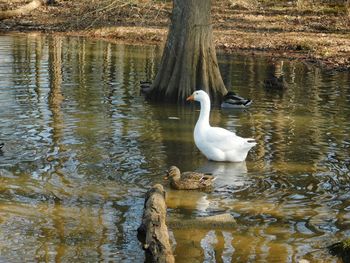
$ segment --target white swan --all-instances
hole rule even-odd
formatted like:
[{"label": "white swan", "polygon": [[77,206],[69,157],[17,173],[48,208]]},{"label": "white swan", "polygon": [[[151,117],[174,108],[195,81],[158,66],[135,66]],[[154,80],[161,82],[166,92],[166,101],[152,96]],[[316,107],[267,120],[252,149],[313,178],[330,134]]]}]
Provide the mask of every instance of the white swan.
[{"label": "white swan", "polygon": [[209,160],[216,161],[241,162],[245,160],[249,151],[256,143],[254,139],[238,137],[235,133],[219,127],[211,127],[209,123],[210,107],[210,99],[207,93],[201,90],[196,90],[192,95],[187,98],[187,101],[192,100],[200,102],[201,109],[200,110],[200,114],[194,130],[194,140],[197,147]]}]

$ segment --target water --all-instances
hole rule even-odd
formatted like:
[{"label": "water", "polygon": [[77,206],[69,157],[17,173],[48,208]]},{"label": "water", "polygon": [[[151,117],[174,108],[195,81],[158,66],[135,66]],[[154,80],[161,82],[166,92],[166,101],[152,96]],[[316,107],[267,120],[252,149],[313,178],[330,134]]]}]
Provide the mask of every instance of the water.
[{"label": "water", "polygon": [[[169,218],[193,218],[230,212],[238,222],[235,228],[206,227],[192,226],[188,229],[171,229],[177,262],[298,262],[301,258],[314,262],[338,262],[323,249],[328,245],[349,235],[350,213],[349,189],[350,143],[350,77],[348,73],[327,72],[309,65],[254,56],[219,54],[220,68],[227,87],[254,101],[250,109],[243,111],[212,109],[211,124],[228,128],[242,136],[257,138],[258,144],[250,153],[246,162],[238,164],[209,162],[197,151],[191,134],[198,115],[198,107],[149,104],[139,93],[139,81],[154,78],[162,51],[156,47],[118,45],[102,41],[80,38],[30,34],[0,36],[0,140],[6,144],[0,156],[0,254],[4,262],[143,262],[144,255],[135,233],[141,219],[144,194],[153,183],[163,183],[164,171],[171,165],[178,165],[181,169],[211,172],[217,176],[214,189],[211,193],[168,190]],[[284,91],[270,90],[263,87],[263,82],[272,72],[278,76],[283,75],[289,87]]]}]

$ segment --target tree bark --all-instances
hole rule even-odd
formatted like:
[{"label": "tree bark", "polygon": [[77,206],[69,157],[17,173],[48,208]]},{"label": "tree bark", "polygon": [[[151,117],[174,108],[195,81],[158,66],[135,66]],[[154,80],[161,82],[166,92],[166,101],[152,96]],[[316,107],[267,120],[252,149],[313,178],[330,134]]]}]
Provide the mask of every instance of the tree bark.
[{"label": "tree bark", "polygon": [[175,262],[171,247],[170,245],[168,231],[165,220],[166,220],[166,213],[165,192],[162,185],[156,184],[147,192],[145,200],[143,216],[141,225],[138,229],[138,239],[144,244],[143,247],[146,252],[146,261],[161,263],[171,263]]},{"label": "tree bark", "polygon": [[220,100],[227,91],[222,80],[218,65],[213,39],[211,19],[211,0],[173,0],[173,10],[168,35],[159,70],[151,87],[150,98],[157,100],[180,102],[184,100],[188,96],[195,90],[201,89],[209,93],[212,99],[216,101]]},{"label": "tree bark", "polygon": [[0,11],[0,20],[2,20],[14,17],[28,14],[35,9],[43,5],[52,2],[49,0],[33,0],[33,1],[25,5],[13,10],[10,10]]}]

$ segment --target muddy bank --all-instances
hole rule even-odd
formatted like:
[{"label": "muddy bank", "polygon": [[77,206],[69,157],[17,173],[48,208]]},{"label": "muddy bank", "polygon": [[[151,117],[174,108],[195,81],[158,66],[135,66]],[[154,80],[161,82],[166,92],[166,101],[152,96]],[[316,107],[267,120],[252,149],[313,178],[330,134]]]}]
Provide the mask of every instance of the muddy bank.
[{"label": "muddy bank", "polygon": [[[227,51],[239,51],[263,54],[274,57],[282,57],[315,63],[327,68],[339,70],[350,70],[350,18],[346,10],[341,6],[320,5],[316,7],[310,6],[300,8],[293,2],[283,2],[273,3],[265,0],[263,4],[256,2],[250,6],[235,4],[231,1],[220,0],[214,2],[212,9],[214,40],[217,48]],[[64,34],[103,38],[115,41],[137,44],[151,44],[162,45],[166,38],[168,25],[172,6],[172,2],[132,1],[122,3],[118,1],[68,1],[58,0],[53,4],[39,7],[28,15],[6,19],[0,21],[0,32],[29,32],[38,31],[48,33],[54,32]],[[0,10],[16,9],[22,2],[0,0]]]}]

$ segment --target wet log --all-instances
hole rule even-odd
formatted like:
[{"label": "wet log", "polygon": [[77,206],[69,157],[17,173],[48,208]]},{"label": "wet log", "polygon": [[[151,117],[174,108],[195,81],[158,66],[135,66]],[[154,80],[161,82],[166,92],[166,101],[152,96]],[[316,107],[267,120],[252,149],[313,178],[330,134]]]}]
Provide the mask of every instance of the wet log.
[{"label": "wet log", "polygon": [[28,14],[32,11],[45,4],[50,4],[54,1],[50,0],[33,0],[33,1],[16,9],[12,10],[10,10],[0,11],[0,20],[2,20],[18,16],[20,16]]},{"label": "wet log", "polygon": [[165,192],[163,186],[159,184],[156,184],[146,193],[142,222],[138,230],[138,239],[143,243],[143,247],[145,251],[146,255],[146,262],[169,263],[175,262],[170,243],[169,238],[168,229],[166,223],[166,213],[167,207],[165,201]]}]

